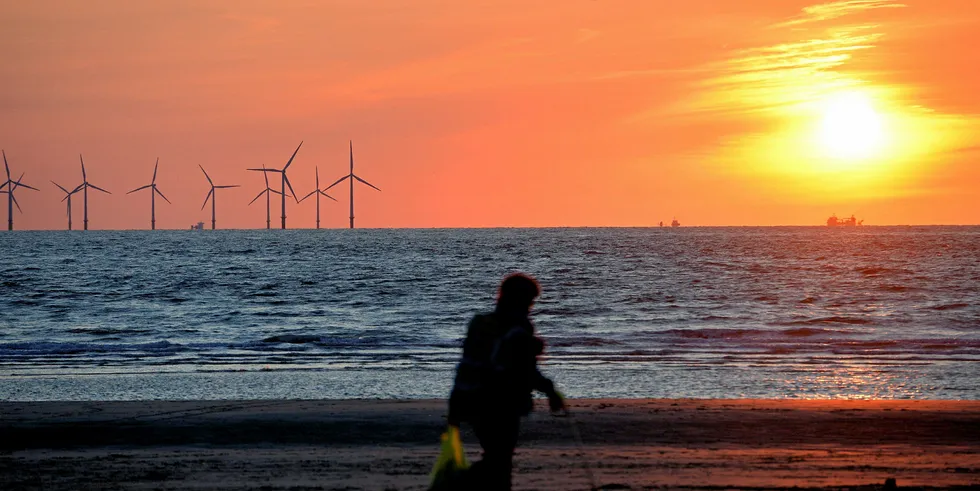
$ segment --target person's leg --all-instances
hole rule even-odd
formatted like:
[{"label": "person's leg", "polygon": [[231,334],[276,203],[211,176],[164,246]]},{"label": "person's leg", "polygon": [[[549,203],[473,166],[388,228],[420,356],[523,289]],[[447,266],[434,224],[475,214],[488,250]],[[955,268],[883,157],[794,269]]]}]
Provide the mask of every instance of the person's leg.
[{"label": "person's leg", "polygon": [[479,487],[474,489],[498,491],[509,491],[511,487],[512,462],[514,450],[516,446],[519,429],[519,417],[515,415],[484,418],[473,422],[473,428],[483,450],[482,460],[474,464],[471,470],[472,484]]}]

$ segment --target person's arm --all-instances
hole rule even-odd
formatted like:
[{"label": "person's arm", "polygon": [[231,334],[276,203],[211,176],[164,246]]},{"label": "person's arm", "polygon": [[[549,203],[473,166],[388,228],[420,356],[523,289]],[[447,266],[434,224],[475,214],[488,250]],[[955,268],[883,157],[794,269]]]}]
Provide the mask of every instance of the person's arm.
[{"label": "person's arm", "polygon": [[540,372],[537,365],[538,356],[544,352],[544,344],[542,340],[525,330],[520,330],[519,334],[515,331],[515,336],[506,340],[505,344],[509,349],[504,358],[509,370],[523,372],[524,379],[528,381],[531,389],[544,393],[549,398],[549,405],[552,411],[559,411],[564,408],[564,403],[560,394],[555,390],[554,383]]},{"label": "person's arm", "polygon": [[563,398],[560,393],[556,390],[552,381],[541,373],[537,366],[535,358],[534,373],[532,378],[533,384],[533,388],[543,393],[548,397],[550,410],[556,412],[563,410],[565,406]]}]

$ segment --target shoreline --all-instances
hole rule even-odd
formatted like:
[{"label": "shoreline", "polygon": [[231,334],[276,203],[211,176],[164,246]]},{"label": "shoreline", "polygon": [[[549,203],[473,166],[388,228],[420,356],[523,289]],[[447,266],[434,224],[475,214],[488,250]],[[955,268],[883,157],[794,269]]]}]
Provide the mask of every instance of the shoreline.
[{"label": "shoreline", "polygon": [[[567,420],[549,417],[540,400],[535,412],[524,422],[515,463],[515,489],[588,489],[584,466],[589,465],[602,485],[618,484],[622,490],[669,486],[696,489],[726,487],[779,488],[783,487],[830,488],[880,485],[889,477],[897,479],[899,486],[950,488],[980,485],[980,401],[883,400],[592,399],[568,401],[586,447],[580,449],[573,440]],[[43,489],[387,489],[424,490],[445,422],[443,400],[255,400],[249,401],[15,402],[0,402],[0,488],[14,490]],[[464,424],[462,441],[471,460],[478,458],[478,443]]]}]

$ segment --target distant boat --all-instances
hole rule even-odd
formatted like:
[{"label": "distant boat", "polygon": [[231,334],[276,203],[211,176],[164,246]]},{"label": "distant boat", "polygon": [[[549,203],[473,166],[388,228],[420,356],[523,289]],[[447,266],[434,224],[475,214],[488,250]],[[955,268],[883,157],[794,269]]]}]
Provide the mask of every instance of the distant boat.
[{"label": "distant boat", "polygon": [[675,218],[672,220],[671,227],[680,227],[681,225],[679,221]]},{"label": "distant boat", "polygon": [[199,222],[195,225],[191,225],[190,228],[192,230],[204,230],[204,222]]},{"label": "distant boat", "polygon": [[839,219],[836,215],[832,215],[831,217],[827,219],[827,226],[831,227],[846,226],[844,227],[856,226],[860,226],[863,224],[863,220],[858,221],[854,215],[849,218]]}]

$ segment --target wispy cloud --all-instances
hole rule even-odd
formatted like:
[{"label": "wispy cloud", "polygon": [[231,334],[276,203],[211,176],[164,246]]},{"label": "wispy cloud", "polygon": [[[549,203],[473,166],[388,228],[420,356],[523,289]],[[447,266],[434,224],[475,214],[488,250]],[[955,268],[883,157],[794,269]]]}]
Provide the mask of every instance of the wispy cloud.
[{"label": "wispy cloud", "polygon": [[[781,43],[747,48],[734,52],[731,58],[708,67],[714,76],[700,82],[699,97],[685,109],[695,112],[754,112],[784,109],[789,106],[810,101],[832,91],[865,83],[860,74],[846,70],[848,64],[860,53],[872,50],[884,35],[881,24],[866,22],[847,22],[843,17],[874,9],[901,7],[899,3],[883,0],[850,0],[822,4],[804,8],[800,15],[769,27],[786,31],[785,38],[798,38]],[[806,23],[807,29],[798,28]]]},{"label": "wispy cloud", "polygon": [[803,8],[801,14],[793,18],[775,25],[775,27],[797,26],[835,19],[863,11],[886,8],[900,8],[906,6],[891,0],[846,0],[819,4]]}]

